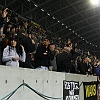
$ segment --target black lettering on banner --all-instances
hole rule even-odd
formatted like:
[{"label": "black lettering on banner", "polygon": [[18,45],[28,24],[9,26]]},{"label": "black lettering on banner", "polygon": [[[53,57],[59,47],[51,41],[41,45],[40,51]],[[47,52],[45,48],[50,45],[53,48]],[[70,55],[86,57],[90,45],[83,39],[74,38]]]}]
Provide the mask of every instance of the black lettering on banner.
[{"label": "black lettering on banner", "polygon": [[84,90],[84,100],[97,100],[97,82],[83,82]]},{"label": "black lettering on banner", "polygon": [[72,81],[68,81],[64,80],[63,83],[63,100],[79,100],[79,82]]}]

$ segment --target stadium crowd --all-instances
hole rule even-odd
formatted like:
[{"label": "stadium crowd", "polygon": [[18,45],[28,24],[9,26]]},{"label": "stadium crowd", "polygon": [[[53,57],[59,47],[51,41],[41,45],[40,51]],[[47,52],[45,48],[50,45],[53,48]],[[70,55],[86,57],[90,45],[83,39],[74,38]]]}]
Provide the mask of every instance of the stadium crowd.
[{"label": "stadium crowd", "polygon": [[62,72],[73,73],[81,74],[86,75],[99,75],[100,73],[99,66],[100,68],[100,62],[97,58],[96,56],[92,56],[89,52],[85,52],[77,47],[77,43],[72,43],[70,39],[67,40],[67,42],[63,41],[57,34],[53,34],[49,32],[44,30],[40,27],[38,27],[30,22],[30,21],[19,18],[17,14],[13,13],[12,11],[7,8],[5,8],[1,7],[0,10],[0,64],[13,67],[19,67],[35,69],[42,70],[46,70]]}]

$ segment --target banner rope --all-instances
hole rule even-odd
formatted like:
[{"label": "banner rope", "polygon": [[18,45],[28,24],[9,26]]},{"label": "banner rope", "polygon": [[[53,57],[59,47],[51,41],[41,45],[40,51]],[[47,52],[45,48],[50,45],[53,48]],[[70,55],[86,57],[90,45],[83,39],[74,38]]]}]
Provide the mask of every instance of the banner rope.
[{"label": "banner rope", "polygon": [[0,100],[8,100],[17,90],[23,86],[25,86],[32,90],[34,92],[38,95],[40,96],[46,100],[54,99],[59,100],[63,100],[63,97],[59,98],[56,98],[45,95],[37,91],[28,85],[29,84],[24,83],[19,86],[13,91],[3,98]]},{"label": "banner rope", "polygon": [[80,85],[79,86],[79,90],[80,88],[83,83],[82,81]]},{"label": "banner rope", "polygon": [[[3,98],[0,100],[8,100],[12,95],[13,97],[13,95],[17,90],[23,86],[25,86],[34,92],[38,95],[46,100],[54,99],[59,100],[63,100],[63,97],[59,98],[55,98],[50,96],[45,95],[37,91],[28,85],[29,84],[24,83],[19,86],[13,91]],[[81,84],[79,85],[79,89],[80,88],[83,82],[81,82]]]}]

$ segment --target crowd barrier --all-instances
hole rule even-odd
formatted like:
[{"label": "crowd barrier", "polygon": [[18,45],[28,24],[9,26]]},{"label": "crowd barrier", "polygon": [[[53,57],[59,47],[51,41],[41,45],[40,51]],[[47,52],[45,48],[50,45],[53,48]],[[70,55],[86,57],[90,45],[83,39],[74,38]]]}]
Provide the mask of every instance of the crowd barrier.
[{"label": "crowd barrier", "polygon": [[33,100],[63,100],[63,82],[64,80],[69,81],[74,81],[79,82],[80,87],[79,94],[80,99],[78,100],[84,100],[84,95],[83,84],[81,83],[86,82],[90,82],[97,81],[97,77],[95,76],[91,76],[87,77],[86,75],[82,75],[66,73],[57,72],[49,71],[42,71],[35,69],[16,68],[8,67],[9,66],[4,66],[0,65],[0,92],[0,100]]}]

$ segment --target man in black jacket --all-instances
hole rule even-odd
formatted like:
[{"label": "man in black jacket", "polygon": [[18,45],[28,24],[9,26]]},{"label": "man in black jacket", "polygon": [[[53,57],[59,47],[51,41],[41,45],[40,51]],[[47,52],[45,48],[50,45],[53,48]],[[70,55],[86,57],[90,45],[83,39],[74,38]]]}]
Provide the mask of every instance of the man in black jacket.
[{"label": "man in black jacket", "polygon": [[71,62],[72,56],[70,52],[71,51],[70,47],[64,47],[63,50],[64,51],[56,56],[57,67],[57,71],[60,72],[70,72],[71,68]]},{"label": "man in black jacket", "polygon": [[30,53],[34,52],[35,50],[35,44],[33,44],[31,39],[27,36],[25,36],[25,32],[26,33],[24,29],[22,29],[24,28],[20,29],[18,36],[20,44],[24,46],[25,51],[26,55],[26,60],[27,61],[23,62],[18,63],[20,64],[20,67],[27,68],[31,68],[31,57]]},{"label": "man in black jacket", "polygon": [[4,24],[4,19],[5,19],[8,13],[8,11],[7,13],[8,8],[5,8],[3,11],[3,8],[0,8],[0,64],[2,64],[1,60],[2,62],[1,57],[2,59],[1,55],[2,57],[2,49],[1,51],[2,47],[1,44],[2,46],[2,37],[6,36],[4,35],[3,32],[4,27],[3,27],[5,23]]},{"label": "man in black jacket", "polygon": [[77,63],[78,67],[78,69],[80,72],[80,74],[87,75],[89,74],[87,73],[91,73],[91,69],[92,69],[90,65],[89,66],[90,59],[87,57],[83,57],[82,61]]},{"label": "man in black jacket", "polygon": [[50,60],[53,60],[54,59],[54,55],[52,53],[49,48],[50,42],[51,41],[47,38],[46,37],[43,41],[43,43],[39,46],[38,47],[36,51],[35,58],[36,67],[38,67],[36,69],[44,70],[48,70],[48,69],[50,65]]}]

